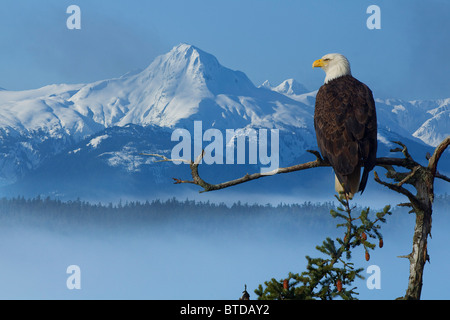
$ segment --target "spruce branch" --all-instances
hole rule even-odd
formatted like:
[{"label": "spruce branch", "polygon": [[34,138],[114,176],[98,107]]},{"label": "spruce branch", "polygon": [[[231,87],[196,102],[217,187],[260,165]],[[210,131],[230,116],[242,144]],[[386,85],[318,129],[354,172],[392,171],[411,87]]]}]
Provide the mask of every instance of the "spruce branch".
[{"label": "spruce branch", "polygon": [[[382,248],[382,236],[378,230],[380,227],[379,222],[386,222],[385,216],[391,214],[389,205],[376,214],[376,218],[370,219],[370,208],[362,210],[358,217],[352,217],[352,212],[356,208],[350,207],[348,199],[337,198],[341,205],[335,210],[330,211],[331,217],[344,221],[336,226],[344,228],[344,237],[333,240],[328,237],[316,249],[327,258],[306,256],[307,262],[306,271],[300,274],[289,273],[287,279],[277,280],[273,278],[257,288],[255,292],[260,300],[271,299],[316,299],[329,300],[338,297],[345,299],[356,299],[357,291],[352,285],[356,278],[364,279],[361,273],[365,268],[356,268],[350,260],[352,250],[358,247],[362,247],[367,258],[368,250],[372,250],[377,246],[367,238],[379,239]],[[287,281],[288,290],[284,285]]]}]

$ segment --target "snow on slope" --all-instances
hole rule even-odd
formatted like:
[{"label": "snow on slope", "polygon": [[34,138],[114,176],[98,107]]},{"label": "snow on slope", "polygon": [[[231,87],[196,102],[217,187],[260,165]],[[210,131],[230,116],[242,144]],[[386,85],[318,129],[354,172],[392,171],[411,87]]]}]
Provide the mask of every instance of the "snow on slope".
[{"label": "snow on slope", "polygon": [[[313,109],[316,91],[308,93],[301,84],[290,78],[274,88],[267,81],[257,89],[244,73],[231,70],[221,65],[214,56],[188,44],[180,44],[164,55],[158,57],[143,71],[129,74],[113,79],[99,81],[89,84],[67,85],[53,85],[34,90],[18,92],[0,91],[0,127],[5,128],[11,127],[19,131],[30,131],[43,130],[53,135],[67,134],[75,139],[79,140],[103,129],[115,125],[122,126],[129,123],[141,125],[155,125],[165,127],[185,126],[193,120],[201,120],[209,126],[221,128],[233,128],[251,126],[276,127],[284,129],[299,128],[312,128]],[[378,118],[381,125],[407,137],[416,137],[430,145],[435,145],[436,141],[449,134],[448,123],[450,99],[431,101],[406,101],[395,99],[377,99]]]},{"label": "snow on slope", "polygon": [[221,129],[230,129],[250,127],[278,128],[297,135],[297,139],[288,138],[288,155],[297,155],[314,143],[312,124],[313,109],[309,106],[273,91],[256,88],[244,73],[226,68],[219,63],[215,57],[191,45],[182,44],[173,48],[170,52],[157,58],[143,71],[127,74],[121,77],[86,84],[66,85],[51,85],[37,89],[18,92],[0,91],[0,128],[2,135],[9,138],[0,142],[6,156],[0,160],[0,182],[7,183],[40,165],[43,161],[75,143],[109,127],[131,124],[144,125],[154,125],[162,127],[191,127],[194,120],[202,120],[204,130],[213,127]]},{"label": "snow on slope", "polygon": [[[283,105],[288,103],[296,105],[301,109],[305,107],[280,95],[269,94],[255,87],[243,72],[231,70],[222,66],[215,57],[191,45],[181,44],[173,49],[168,53],[157,58],[150,66],[140,73],[127,77],[103,81],[85,86],[70,98],[74,108],[83,115],[92,117],[95,121],[106,126],[117,125],[122,126],[129,123],[144,125],[156,125],[164,127],[173,127],[179,125],[187,120],[200,119],[209,125],[213,124],[217,127],[228,128],[242,127],[254,123],[269,123],[267,116],[276,113],[286,113],[285,109],[279,107],[278,101]],[[297,113],[295,108],[291,108],[290,113]],[[283,116],[273,115],[280,120]]]},{"label": "snow on slope", "polygon": [[[427,110],[427,113],[431,115],[432,117],[423,123],[413,134],[413,136],[418,138],[432,146],[436,146],[446,137],[450,134],[450,97],[449,99],[439,100],[435,101],[434,104],[438,104],[437,108]],[[426,102],[422,102],[423,105]]]},{"label": "snow on slope", "polygon": [[[267,123],[275,118],[280,126],[288,113],[295,118],[312,115],[310,108],[283,95],[256,88],[244,73],[223,67],[215,57],[191,45],[183,44],[175,47],[168,53],[157,58],[142,72],[83,85],[53,85],[38,89],[19,92],[0,92],[0,127],[12,127],[19,130],[36,130],[41,128],[49,131],[63,128],[71,135],[78,134],[87,136],[104,128],[116,125],[122,126],[130,123],[142,125],[156,125],[164,127],[173,127],[187,119],[196,118],[215,125],[230,128],[246,126],[252,123]],[[289,125],[295,125],[291,120]]]},{"label": "snow on slope", "polygon": [[384,126],[406,137],[414,137],[419,139],[426,144],[434,147],[438,145],[446,136],[450,135],[450,99],[426,100],[407,101],[396,99],[376,99],[377,109],[377,114],[379,118],[379,123]]},{"label": "snow on slope", "polygon": [[103,135],[96,137],[91,140],[90,141],[86,146],[91,146],[93,148],[98,148],[98,147],[102,141],[108,138],[109,138],[109,136],[105,134],[106,135]]},{"label": "snow on slope", "polygon": [[302,95],[309,92],[304,86],[295,80],[293,79],[287,79],[277,86],[273,87],[267,79],[260,87],[268,89],[288,96],[293,97],[297,96]]},{"label": "snow on slope", "polygon": [[[274,88],[267,82],[257,88],[243,72],[231,70],[221,65],[214,56],[188,44],[180,44],[167,53],[158,57],[144,70],[127,74],[120,77],[87,84],[61,85],[50,85],[39,89],[23,91],[0,91],[0,147],[3,151],[3,156],[0,160],[0,183],[6,184],[36,168],[47,159],[72,146],[76,143],[110,127],[130,124],[170,128],[181,127],[192,128],[193,121],[202,119],[204,131],[211,127],[220,129],[253,128],[280,128],[280,151],[286,159],[296,159],[308,149],[315,146],[313,119],[315,98],[317,91],[309,92],[295,80],[289,79]],[[377,100],[379,126],[384,129],[380,141],[389,141],[389,131],[411,139],[419,139],[429,145],[434,145],[449,133],[450,100],[406,101],[395,99]],[[90,141],[89,147],[97,147],[104,142],[104,138]]]}]

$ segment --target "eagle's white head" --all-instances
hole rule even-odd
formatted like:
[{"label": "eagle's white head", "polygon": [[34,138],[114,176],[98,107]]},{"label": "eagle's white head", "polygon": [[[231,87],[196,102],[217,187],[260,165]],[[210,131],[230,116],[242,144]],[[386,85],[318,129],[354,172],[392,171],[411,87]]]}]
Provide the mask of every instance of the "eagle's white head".
[{"label": "eagle's white head", "polygon": [[313,68],[320,67],[326,72],[325,83],[327,83],[332,80],[345,75],[351,75],[350,64],[346,57],[341,54],[336,53],[332,53],[324,56],[320,59],[313,62]]}]

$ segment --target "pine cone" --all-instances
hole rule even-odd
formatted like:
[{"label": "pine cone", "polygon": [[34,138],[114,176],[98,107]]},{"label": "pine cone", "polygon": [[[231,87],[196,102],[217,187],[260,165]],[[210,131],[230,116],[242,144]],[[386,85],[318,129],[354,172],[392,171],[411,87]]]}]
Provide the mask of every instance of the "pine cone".
[{"label": "pine cone", "polygon": [[289,288],[289,283],[288,279],[285,279],[283,282],[283,288],[286,290],[290,289]]},{"label": "pine cone", "polygon": [[379,242],[379,247],[382,248],[384,244],[383,239],[380,239]]},{"label": "pine cone", "polygon": [[370,259],[370,255],[368,251],[365,252],[365,257],[366,261],[369,261]]},{"label": "pine cone", "polygon": [[336,285],[337,289],[337,291],[340,292],[342,291],[342,282],[339,278]]}]

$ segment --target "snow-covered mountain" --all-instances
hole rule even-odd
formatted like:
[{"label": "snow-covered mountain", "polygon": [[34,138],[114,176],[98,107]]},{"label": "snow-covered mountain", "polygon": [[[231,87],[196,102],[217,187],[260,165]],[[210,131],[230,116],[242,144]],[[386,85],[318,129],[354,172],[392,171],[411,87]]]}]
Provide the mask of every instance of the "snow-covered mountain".
[{"label": "snow-covered mountain", "polygon": [[277,86],[273,87],[267,79],[264,83],[259,87],[268,89],[288,96],[292,98],[293,97],[299,96],[309,92],[305,87],[294,79],[288,79],[286,80],[285,80]]},{"label": "snow-covered mountain", "polygon": [[404,101],[396,99],[391,99],[383,100],[377,99],[377,107],[378,113],[381,113],[384,125],[398,132],[402,131],[405,136],[411,135],[421,140],[425,143],[431,146],[437,146],[446,136],[450,135],[450,99],[445,99],[414,101]]},{"label": "snow-covered mountain", "polygon": [[[4,91],[0,93],[0,125],[5,155],[0,163],[0,174],[3,184],[8,184],[28,171],[36,169],[44,161],[81,140],[109,127],[131,124],[146,126],[152,125],[171,128],[180,127],[191,127],[193,120],[202,120],[204,129],[210,128],[227,129],[251,127],[258,128],[277,128],[297,134],[301,138],[293,139],[287,137],[284,141],[297,151],[289,153],[291,157],[302,152],[315,143],[312,125],[313,109],[309,106],[272,91],[256,88],[244,73],[223,67],[215,57],[191,45],[181,44],[166,54],[159,57],[143,71],[113,79],[104,80],[89,84],[65,85],[53,85],[38,89],[19,92]],[[43,151],[40,145],[46,146]]]},{"label": "snow-covered mountain", "polygon": [[[292,78],[273,88],[267,81],[257,88],[243,72],[232,70],[221,65],[214,56],[188,44],[180,44],[167,53],[156,58],[146,69],[116,78],[87,84],[72,84],[50,85],[39,89],[23,91],[0,91],[0,182],[8,191],[19,193],[24,190],[56,194],[67,194],[69,189],[90,192],[85,182],[90,180],[90,187],[97,190],[115,185],[114,193],[120,193],[122,187],[143,186],[150,181],[162,181],[168,167],[155,165],[154,160],[140,156],[141,152],[163,153],[167,155],[175,143],[169,137],[175,128],[192,129],[194,120],[202,120],[203,130],[212,128],[221,130],[243,128],[249,129],[276,128],[280,130],[280,143],[281,165],[289,165],[303,158],[307,149],[316,148],[313,124],[314,103],[316,91],[310,92]],[[430,148],[449,134],[450,99],[430,101],[405,101],[393,99],[383,100],[377,99],[377,105],[380,130],[379,141],[388,147],[391,140],[406,139],[418,148]],[[169,172],[180,170],[178,166]],[[117,182],[120,175],[122,182]]]}]

